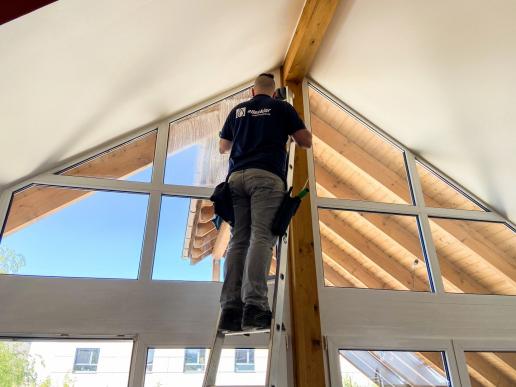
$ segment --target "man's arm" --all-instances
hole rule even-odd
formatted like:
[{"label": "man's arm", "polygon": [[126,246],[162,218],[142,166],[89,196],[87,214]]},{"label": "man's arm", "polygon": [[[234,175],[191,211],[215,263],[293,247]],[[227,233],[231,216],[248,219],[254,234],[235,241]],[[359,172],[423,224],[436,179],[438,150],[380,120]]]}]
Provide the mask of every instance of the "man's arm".
[{"label": "man's arm", "polygon": [[233,132],[234,122],[233,122],[235,115],[235,108],[233,108],[227,117],[223,126],[219,134],[220,139],[219,142],[219,151],[221,155],[227,153],[231,150],[233,138]]},{"label": "man's arm", "polygon": [[312,134],[309,130],[305,129],[300,129],[295,132],[291,135],[297,145],[302,148],[311,148],[312,144]]},{"label": "man's arm", "polygon": [[228,139],[221,138],[219,141],[219,152],[222,154],[228,153],[231,149],[232,145],[232,141],[226,140]]}]

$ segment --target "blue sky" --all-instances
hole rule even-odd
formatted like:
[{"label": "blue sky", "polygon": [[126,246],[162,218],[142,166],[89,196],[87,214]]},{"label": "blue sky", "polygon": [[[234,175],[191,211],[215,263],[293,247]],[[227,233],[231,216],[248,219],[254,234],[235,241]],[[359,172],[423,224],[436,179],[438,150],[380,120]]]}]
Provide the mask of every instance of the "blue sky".
[{"label": "blue sky", "polygon": [[[103,192],[99,191],[1,239],[0,246],[12,249],[25,257],[26,263],[17,274],[51,276],[113,278],[137,278],[144,233],[148,201],[148,195],[116,192]],[[189,261],[181,258],[190,198],[162,197],[162,202],[153,276],[154,279],[175,280],[211,281],[211,257],[206,257],[202,262],[190,266]],[[199,154],[198,146],[192,146],[167,158],[165,182],[177,184],[193,185],[195,171]],[[149,182],[152,174],[152,168],[150,167],[132,176],[126,180]]]}]

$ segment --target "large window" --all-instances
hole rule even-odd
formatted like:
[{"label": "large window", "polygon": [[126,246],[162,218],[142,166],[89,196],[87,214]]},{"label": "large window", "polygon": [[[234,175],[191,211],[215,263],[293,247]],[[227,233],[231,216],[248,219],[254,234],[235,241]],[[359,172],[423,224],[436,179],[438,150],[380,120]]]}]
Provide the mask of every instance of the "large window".
[{"label": "large window", "polygon": [[95,386],[116,387],[127,386],[132,352],[132,341],[108,340],[21,340],[13,342],[0,340],[0,383],[2,387],[33,386]]},{"label": "large window", "polygon": [[[201,387],[206,369],[206,363],[209,357],[209,349],[199,348],[152,348],[147,351],[153,351],[153,365],[152,370],[147,369],[145,380],[145,387],[166,386],[178,386]],[[219,366],[217,372],[216,384],[226,386],[255,386],[265,384],[268,350],[251,348],[247,349],[228,349],[222,350]]]},{"label": "large window", "polygon": [[309,87],[310,124],[314,136],[313,157],[313,181],[317,189],[317,197],[311,200],[317,210],[319,225],[316,237],[320,243],[320,255],[325,286],[460,293],[516,295],[516,233],[501,216],[487,211],[468,194],[442,177],[401,145],[396,143],[351,110],[329,97],[317,87]]},{"label": "large window", "polygon": [[152,167],[154,158],[157,133],[154,129],[154,131],[136,138],[85,161],[68,168],[60,173],[66,176],[73,176],[105,178],[142,182],[150,182],[152,175]]},{"label": "large window", "polygon": [[165,183],[172,184],[195,186],[214,186],[224,179],[227,173],[229,155],[220,155],[218,148],[219,138],[218,134],[222,127],[231,109],[238,104],[247,100],[252,96],[249,88],[243,91],[195,112],[171,123],[169,132],[168,151],[165,174]]},{"label": "large window", "polygon": [[403,387],[407,386],[420,387],[439,387],[452,386],[446,372],[444,354],[437,352],[378,351],[346,350],[339,350],[339,359],[342,387],[376,387],[380,386]]},{"label": "large window", "polygon": [[0,245],[0,272],[11,274],[76,277],[123,278],[137,278],[143,242],[148,201],[148,195],[142,194],[76,189],[51,186],[35,185],[17,192],[13,197]]}]

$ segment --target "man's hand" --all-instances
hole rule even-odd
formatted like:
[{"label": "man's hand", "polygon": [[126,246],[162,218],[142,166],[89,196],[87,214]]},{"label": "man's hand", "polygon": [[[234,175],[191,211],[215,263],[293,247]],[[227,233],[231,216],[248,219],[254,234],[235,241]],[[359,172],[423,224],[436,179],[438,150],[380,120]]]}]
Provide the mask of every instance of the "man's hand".
[{"label": "man's hand", "polygon": [[219,144],[219,152],[222,154],[228,153],[231,149],[232,145],[232,141],[231,141],[224,139],[220,139]]},{"label": "man's hand", "polygon": [[311,148],[312,144],[312,135],[310,131],[306,129],[302,129],[297,131],[292,134],[292,137],[297,145],[302,148]]}]

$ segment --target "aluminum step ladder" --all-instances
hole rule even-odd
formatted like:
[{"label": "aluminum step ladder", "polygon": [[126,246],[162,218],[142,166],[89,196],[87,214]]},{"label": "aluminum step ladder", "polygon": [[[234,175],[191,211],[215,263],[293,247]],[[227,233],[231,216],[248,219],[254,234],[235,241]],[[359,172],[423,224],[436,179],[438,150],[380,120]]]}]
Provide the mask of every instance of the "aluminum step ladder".
[{"label": "aluminum step ladder", "polygon": [[[289,226],[285,236],[279,239],[276,248],[276,268],[272,312],[271,329],[225,333],[218,330],[220,315],[220,311],[217,321],[215,337],[210,353],[203,384],[203,387],[216,387],[216,376],[225,339],[228,336],[246,336],[260,334],[269,334],[268,357],[268,362],[265,387],[286,387],[279,384],[280,373],[279,372],[281,344],[284,331],[285,330],[283,322],[287,271],[287,262]],[[289,144],[288,161],[287,186],[292,186],[293,164],[294,160],[295,144],[291,141]]]}]

